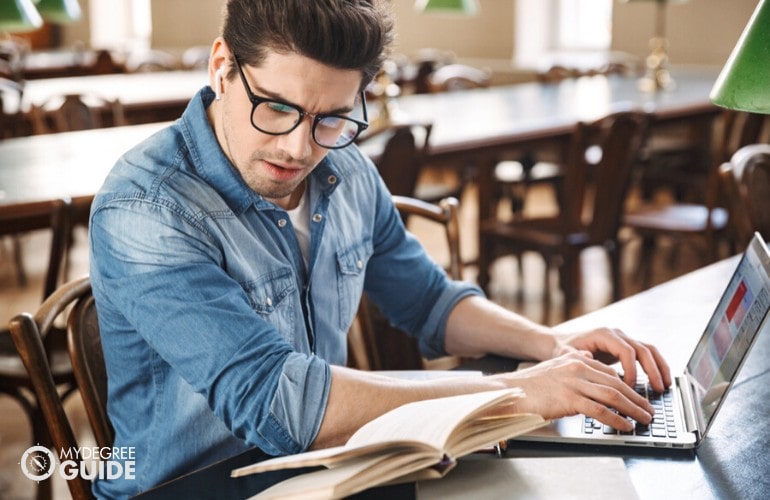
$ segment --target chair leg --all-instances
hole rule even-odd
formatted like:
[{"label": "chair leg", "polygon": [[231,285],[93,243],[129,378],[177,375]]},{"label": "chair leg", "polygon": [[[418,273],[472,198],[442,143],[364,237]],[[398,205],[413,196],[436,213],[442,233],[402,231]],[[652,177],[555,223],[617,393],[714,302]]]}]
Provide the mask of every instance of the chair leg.
[{"label": "chair leg", "polygon": [[[10,386],[10,384],[0,387],[0,393],[8,395],[18,402],[22,408],[27,419],[29,421],[32,433],[32,440],[31,445],[42,445],[50,448],[52,443],[50,435],[41,410],[33,399],[32,401],[22,393],[18,386]],[[36,497],[37,500],[50,500],[52,496],[51,480],[37,482]]]},{"label": "chair leg", "polygon": [[480,288],[489,296],[490,271],[489,268],[492,263],[492,252],[490,248],[491,241],[483,236],[479,240],[478,267],[477,281]]},{"label": "chair leg", "polygon": [[622,280],[621,257],[621,247],[619,242],[612,242],[606,250],[609,258],[612,284],[612,298],[613,302],[619,301],[622,297]]},{"label": "chair leg", "polygon": [[652,277],[653,256],[656,244],[654,236],[644,235],[642,238],[639,256],[639,264],[637,273],[642,283],[644,289],[650,288]]},{"label": "chair leg", "polygon": [[515,257],[517,261],[518,277],[519,281],[519,285],[517,289],[517,297],[519,302],[523,302],[524,296],[524,277],[523,252],[515,253]]},{"label": "chair leg", "polygon": [[20,237],[16,235],[11,236],[12,242],[12,250],[14,262],[17,274],[17,281],[19,286],[22,287],[26,286],[27,282],[27,278],[23,260],[23,256]]},{"label": "chair leg", "polygon": [[[33,435],[33,444],[40,444],[52,449],[52,440],[40,408],[36,406],[31,415],[29,415],[31,423]],[[50,500],[52,497],[52,479],[37,482],[36,500]]]},{"label": "chair leg", "polygon": [[562,264],[560,267],[560,285],[562,289],[564,298],[563,305],[563,318],[566,320],[572,317],[571,313],[573,306],[577,303],[577,299],[579,295],[578,289],[580,285],[579,274],[579,253],[568,251],[564,255]]}]

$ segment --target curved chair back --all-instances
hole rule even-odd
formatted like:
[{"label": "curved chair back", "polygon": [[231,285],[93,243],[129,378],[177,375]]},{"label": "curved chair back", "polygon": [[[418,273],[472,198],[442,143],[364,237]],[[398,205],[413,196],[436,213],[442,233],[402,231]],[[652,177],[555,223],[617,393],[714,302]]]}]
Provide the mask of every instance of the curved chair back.
[{"label": "curved chair back", "polygon": [[107,414],[107,374],[102,347],[94,298],[90,293],[80,298],[69,313],[67,324],[67,332],[68,348],[76,381],[82,397],[87,415],[93,431],[98,447],[110,447],[114,440],[114,431]]},{"label": "curved chair back", "polygon": [[430,123],[405,122],[405,123],[392,124],[374,132],[359,140],[359,144],[384,140],[384,144],[379,155],[374,157],[374,161],[382,178],[392,195],[407,196],[413,196],[416,189],[425,151],[428,147],[432,127]]},{"label": "curved chair back", "polygon": [[[66,450],[78,447],[72,426],[63,408],[62,397],[57,390],[43,344],[44,340],[53,329],[55,321],[60,315],[68,313],[69,347],[77,382],[82,392],[87,414],[99,447],[112,445],[113,431],[106,417],[106,376],[97,381],[99,366],[103,367],[103,357],[101,352],[89,278],[83,277],[64,284],[46,299],[34,315],[23,313],[14,317],[9,324],[11,336],[28,374],[49,432],[52,444],[56,450]],[[73,499],[93,499],[90,481],[77,475],[67,483]],[[103,419],[93,419],[92,415],[104,415]],[[94,398],[88,396],[94,393],[104,395]],[[86,368],[75,360],[86,362]],[[86,346],[81,353],[81,346]],[[74,329],[79,331],[73,335]]]},{"label": "curved chair back", "polygon": [[754,231],[758,231],[766,238],[770,238],[770,144],[753,144],[743,147],[736,151],[729,162],[722,165],[720,173],[726,190],[730,199],[730,215],[733,225],[737,231],[737,236],[741,245],[746,245]]},{"label": "curved chair back", "polygon": [[[595,164],[591,164],[586,168],[567,168],[565,184],[567,188],[567,197],[574,188],[569,175],[574,172],[582,172],[581,176],[590,176],[594,189],[590,223],[588,225],[589,238],[596,245],[616,240],[632,176],[633,166],[641,146],[647,124],[646,114],[631,111],[615,113],[590,125],[581,125],[584,129],[582,140],[586,140],[585,134],[598,134],[597,144],[599,149],[584,146],[593,142],[589,139],[579,150],[580,158],[575,161],[591,163],[590,152],[596,152],[599,157]],[[581,212],[566,211],[575,215]],[[586,182],[585,178],[578,182]]]},{"label": "curved chair back", "polygon": [[[415,340],[402,331],[390,325],[377,306],[364,294],[361,299],[357,316],[350,330],[348,338],[350,365],[360,369],[370,370],[393,369],[417,369],[437,367],[444,367],[452,363],[453,359],[432,361],[425,360],[421,357]],[[460,244],[459,200],[452,197],[442,200],[437,204],[427,202],[411,197],[393,196],[394,204],[404,218],[420,218],[442,225],[448,252],[447,272],[452,279],[461,280],[463,271]]]},{"label": "curved chair back", "polygon": [[124,108],[120,100],[109,100],[98,96],[81,94],[65,94],[67,95],[53,97],[44,103],[31,106],[29,113],[31,118],[34,134],[40,134],[84,130],[113,126],[126,125]]}]

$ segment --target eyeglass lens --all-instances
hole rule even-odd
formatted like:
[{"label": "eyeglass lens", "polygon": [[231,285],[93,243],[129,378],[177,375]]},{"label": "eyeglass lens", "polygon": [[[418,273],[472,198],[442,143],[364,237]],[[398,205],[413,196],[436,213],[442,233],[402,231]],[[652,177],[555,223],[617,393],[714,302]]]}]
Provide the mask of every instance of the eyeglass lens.
[{"label": "eyeglass lens", "polygon": [[[293,129],[302,118],[301,111],[295,107],[272,101],[264,101],[254,106],[252,120],[255,127],[268,133],[279,134],[285,133]],[[352,120],[339,116],[325,116],[314,122],[313,133],[314,140],[323,147],[340,147],[350,144],[355,138],[359,131],[359,124]]]}]

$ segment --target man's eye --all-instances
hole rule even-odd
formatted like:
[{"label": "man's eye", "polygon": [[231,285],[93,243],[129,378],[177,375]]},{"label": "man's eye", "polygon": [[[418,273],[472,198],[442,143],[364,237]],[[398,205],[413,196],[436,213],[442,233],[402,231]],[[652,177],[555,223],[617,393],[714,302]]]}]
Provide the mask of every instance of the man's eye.
[{"label": "man's eye", "polygon": [[281,113],[296,113],[296,109],[288,105],[276,102],[268,102],[267,104],[270,110]]}]

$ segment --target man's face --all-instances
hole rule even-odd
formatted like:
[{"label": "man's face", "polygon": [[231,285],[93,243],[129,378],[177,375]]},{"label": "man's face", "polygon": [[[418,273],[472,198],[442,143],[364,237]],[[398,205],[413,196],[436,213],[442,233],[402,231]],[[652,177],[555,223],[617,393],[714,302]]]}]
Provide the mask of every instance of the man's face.
[{"label": "man's face", "polygon": [[[315,143],[312,136],[313,117],[305,116],[295,129],[285,135],[271,135],[256,130],[250,123],[252,104],[240,78],[231,80],[223,79],[222,99],[214,102],[208,112],[219,142],[225,153],[252,190],[286,208],[293,208],[296,200],[291,196],[329,151]],[[353,109],[362,77],[359,71],[335,69],[301,55],[270,52],[261,67],[241,66],[252,93],[258,96],[293,104],[311,114],[339,112]],[[222,42],[214,47],[214,56],[219,51],[230,51]],[[232,60],[227,52],[226,57],[218,59],[224,67],[225,75],[229,67],[223,61]],[[212,65],[216,64],[216,59],[212,57]]]}]

